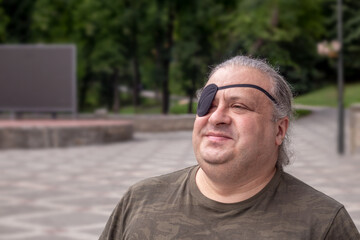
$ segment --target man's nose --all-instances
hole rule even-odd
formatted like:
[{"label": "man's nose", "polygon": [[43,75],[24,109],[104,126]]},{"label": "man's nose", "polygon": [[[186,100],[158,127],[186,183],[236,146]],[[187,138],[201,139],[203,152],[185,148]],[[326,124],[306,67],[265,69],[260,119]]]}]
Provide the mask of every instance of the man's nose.
[{"label": "man's nose", "polygon": [[210,112],[210,116],[208,121],[212,124],[214,125],[225,124],[230,124],[231,122],[231,118],[229,115],[228,108],[225,106],[219,106],[215,108],[215,111]]}]

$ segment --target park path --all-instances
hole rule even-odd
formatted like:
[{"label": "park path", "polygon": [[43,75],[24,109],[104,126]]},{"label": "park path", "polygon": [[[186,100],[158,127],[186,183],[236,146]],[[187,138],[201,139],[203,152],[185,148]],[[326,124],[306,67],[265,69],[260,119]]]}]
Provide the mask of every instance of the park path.
[{"label": "park path", "polygon": [[[12,150],[0,151],[0,240],[13,240],[82,240],[97,239],[112,210],[123,194],[130,185],[144,178],[162,174],[196,164],[191,143],[191,131],[182,132],[150,133],[136,133],[134,140],[110,145],[55,149]],[[292,129],[293,137],[292,145],[294,149],[294,157],[291,164],[285,170],[343,203],[360,229],[360,162],[360,155],[351,155],[347,153],[343,156],[338,156],[336,152],[336,109],[320,108],[314,110],[313,114],[296,121]]]}]

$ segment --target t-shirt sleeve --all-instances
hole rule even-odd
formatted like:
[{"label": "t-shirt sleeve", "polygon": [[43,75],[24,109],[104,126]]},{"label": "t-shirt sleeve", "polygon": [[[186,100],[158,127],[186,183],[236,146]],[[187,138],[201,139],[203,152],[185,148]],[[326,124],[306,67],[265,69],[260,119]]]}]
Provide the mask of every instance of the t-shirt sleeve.
[{"label": "t-shirt sleeve", "polygon": [[99,236],[99,240],[107,240],[122,239],[124,229],[125,221],[124,214],[125,216],[125,210],[129,196],[129,191],[128,193],[124,195],[124,196],[117,205],[113,211],[107,222],[105,227],[100,237]]},{"label": "t-shirt sleeve", "polygon": [[335,217],[324,239],[327,240],[340,240],[344,239],[349,240],[360,240],[360,234],[350,216],[344,207],[342,207],[338,212]]}]

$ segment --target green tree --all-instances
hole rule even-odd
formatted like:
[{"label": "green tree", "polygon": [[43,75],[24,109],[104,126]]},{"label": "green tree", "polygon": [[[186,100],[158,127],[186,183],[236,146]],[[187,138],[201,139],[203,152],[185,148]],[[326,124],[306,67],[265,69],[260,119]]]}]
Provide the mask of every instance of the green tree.
[{"label": "green tree", "polygon": [[4,8],[2,2],[2,0],[0,0],[0,43],[6,42],[5,41],[7,32],[7,27],[9,20],[8,16],[5,13]]},{"label": "green tree", "polygon": [[60,40],[66,42],[71,41],[75,42],[78,48],[79,94],[79,101],[80,109],[84,109],[88,108],[89,99],[92,97],[87,94],[93,89],[100,94],[96,101],[100,105],[104,105],[108,108],[112,108],[116,112],[119,107],[119,93],[118,88],[119,84],[132,86],[133,90],[133,101],[134,105],[139,105],[139,86],[141,85],[140,62],[140,55],[142,51],[138,38],[142,29],[141,21],[144,20],[140,17],[146,8],[144,7],[145,1],[137,1],[135,2],[126,0],[112,1],[107,0],[101,1],[92,0],[76,1],[59,1],[39,0],[35,6],[33,31],[37,41],[51,42]]},{"label": "green tree", "polygon": [[[36,43],[77,43],[78,74],[79,100],[80,109],[84,109],[87,88],[89,79],[90,79],[92,74],[88,62],[90,58],[86,51],[91,52],[92,46],[82,48],[82,37],[85,38],[78,32],[79,25],[82,26],[82,20],[77,19],[77,10],[78,12],[81,4],[85,4],[89,1],[68,1],[54,0],[56,1],[48,0],[37,0],[32,14],[32,20],[31,29],[32,41]],[[87,38],[87,42],[95,41],[91,38]],[[91,32],[91,27],[90,25],[87,32]]]},{"label": "green tree", "polygon": [[170,92],[169,93],[170,72],[174,43],[174,26],[178,15],[178,11],[180,4],[179,0],[172,1],[170,0],[154,0],[150,2],[147,12],[146,10],[146,18],[148,30],[151,35],[150,41],[152,45],[151,49],[152,57],[154,64],[154,68],[152,76],[154,77],[153,81],[160,82],[162,93],[162,113],[167,114],[169,110]]},{"label": "green tree", "polygon": [[146,2],[140,0],[136,1],[124,0],[124,6],[126,10],[122,20],[123,24],[122,28],[127,30],[125,32],[126,34],[123,39],[124,45],[126,45],[128,50],[128,54],[127,54],[131,61],[132,73],[133,85],[132,83],[133,93],[133,104],[136,108],[140,103],[141,78],[140,67],[140,55],[142,52],[142,48],[140,43],[141,33],[144,31],[143,24],[141,24],[142,18],[145,14],[145,10],[147,6]]},{"label": "green tree", "polygon": [[350,81],[359,80],[358,76],[360,65],[360,2],[355,0],[343,0],[343,42],[344,58],[345,78]]},{"label": "green tree", "polygon": [[178,18],[176,22],[174,56],[175,61],[174,66],[177,72],[175,80],[179,81],[182,88],[189,99],[188,113],[193,113],[193,99],[195,96],[196,90],[204,84],[205,77],[208,71],[208,66],[214,61],[212,52],[217,49],[213,45],[213,41],[220,26],[219,17],[223,10],[223,6],[212,0],[205,0],[203,1],[189,1],[186,6],[182,6],[179,10]]},{"label": "green tree", "polygon": [[223,18],[230,23],[223,30],[229,34],[229,40],[230,52],[234,54],[241,53],[269,59],[270,62],[280,66],[282,74],[285,74],[298,92],[305,92],[312,88],[320,74],[315,67],[319,60],[316,51],[316,46],[325,30],[321,6],[322,0],[287,1],[285,0],[256,1],[245,0],[238,2],[237,10]]},{"label": "green tree", "polygon": [[[358,70],[360,66],[360,46],[359,48],[360,40],[360,2],[355,0],[343,0],[342,8],[343,22],[343,43],[344,65],[344,76],[347,81],[354,81],[358,80]],[[337,39],[337,26],[338,22],[337,17],[337,0],[324,0],[322,6],[324,19],[323,23],[327,31],[322,36],[322,40],[325,40],[329,42]],[[327,57],[322,57],[322,61],[319,67],[325,74],[325,78],[330,80],[332,83],[336,82],[336,58],[331,59]]]},{"label": "green tree", "polygon": [[[142,0],[134,1],[128,0],[104,1],[90,0],[75,1],[52,0],[20,1],[0,0],[0,41],[13,42],[74,43],[78,50],[78,81],[80,110],[103,106],[116,111],[120,107],[118,85],[125,85],[132,89],[133,103],[136,107],[140,104],[139,91],[141,87],[162,90],[162,112],[167,113],[169,109],[170,91],[170,83],[178,88],[171,91],[180,90],[189,97],[189,112],[192,111],[192,100],[196,90],[202,85],[209,66],[236,54],[245,54],[268,59],[271,63],[280,66],[281,71],[291,82],[298,92],[305,92],[320,84],[319,79],[325,76],[330,77],[331,63],[316,54],[316,44],[324,39],[333,39],[335,35],[335,0],[307,0],[299,1],[277,0],[262,1],[258,0],[224,1],[207,0],[199,1]],[[360,64],[359,56],[359,4],[354,0],[344,0],[344,33],[346,74],[356,77],[356,71]]]},{"label": "green tree", "polygon": [[110,1],[100,1],[88,0],[82,2],[74,13],[76,25],[75,28],[75,38],[79,48],[80,56],[83,62],[83,69],[84,73],[80,90],[82,98],[80,100],[81,106],[85,107],[87,93],[90,85],[99,86],[100,96],[100,103],[116,111],[119,106],[118,85],[120,80],[119,79],[122,75],[126,75],[123,70],[126,69],[126,62],[123,56],[124,47],[118,39],[117,36],[119,33],[117,17],[122,9],[112,5]]},{"label": "green tree", "polygon": [[75,1],[65,1],[57,0],[53,1],[49,0],[38,0],[34,3],[31,19],[31,38],[32,42],[57,43],[68,43],[74,40],[73,36],[75,23],[74,20],[74,10],[78,8],[79,2]]},{"label": "green tree", "polygon": [[6,43],[27,43],[31,41],[30,27],[31,23],[31,16],[33,8],[35,1],[29,0],[2,0],[0,3],[3,9],[3,14],[0,10],[0,31],[6,31]]}]

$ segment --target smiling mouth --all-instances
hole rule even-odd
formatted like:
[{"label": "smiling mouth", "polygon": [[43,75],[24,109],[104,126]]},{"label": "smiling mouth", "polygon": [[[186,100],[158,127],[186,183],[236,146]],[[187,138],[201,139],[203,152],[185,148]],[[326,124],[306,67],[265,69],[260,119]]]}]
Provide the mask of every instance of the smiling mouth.
[{"label": "smiling mouth", "polygon": [[210,133],[205,135],[208,139],[212,141],[219,142],[229,140],[233,139],[232,138],[228,136],[223,134]]}]

